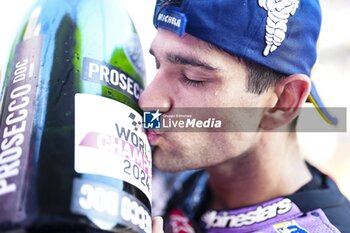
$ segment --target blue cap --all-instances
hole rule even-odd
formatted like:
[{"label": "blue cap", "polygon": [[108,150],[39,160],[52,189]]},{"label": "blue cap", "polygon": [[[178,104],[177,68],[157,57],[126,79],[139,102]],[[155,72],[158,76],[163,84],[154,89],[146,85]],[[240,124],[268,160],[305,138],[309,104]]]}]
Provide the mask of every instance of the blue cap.
[{"label": "blue cap", "polygon": [[[316,60],[317,43],[321,24],[321,10],[318,0],[210,0],[206,1],[200,0],[158,0],[156,6],[154,17],[154,24],[156,28],[160,27],[174,32],[181,36],[187,33],[202,40],[210,43],[236,56],[250,60],[286,75],[297,74],[304,74],[310,77],[311,72]],[[323,104],[313,83],[309,98],[321,115],[328,123],[337,124],[337,119],[331,116]]]}]

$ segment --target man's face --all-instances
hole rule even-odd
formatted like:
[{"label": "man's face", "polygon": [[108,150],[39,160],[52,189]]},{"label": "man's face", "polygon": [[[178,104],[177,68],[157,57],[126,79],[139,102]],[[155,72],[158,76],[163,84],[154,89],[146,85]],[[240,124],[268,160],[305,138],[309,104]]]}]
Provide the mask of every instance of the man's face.
[{"label": "man's face", "polygon": [[[143,109],[158,109],[169,114],[177,108],[186,107],[206,108],[217,107],[255,107],[264,106],[268,95],[264,94],[258,95],[247,92],[247,73],[244,63],[222,51],[213,48],[206,43],[187,34],[182,38],[171,32],[159,29],[157,34],[151,46],[151,53],[155,56],[158,72],[151,84],[145,89],[140,99],[140,104]],[[179,171],[213,166],[245,153],[252,149],[257,141],[258,133],[236,132],[153,132],[148,133],[150,143],[156,147],[153,154],[153,159],[155,166],[162,170],[169,171]],[[230,116],[225,119],[239,131],[243,118],[248,119],[254,128],[258,128],[261,117],[256,115],[252,116],[247,111],[246,116],[243,109],[241,117]]]}]

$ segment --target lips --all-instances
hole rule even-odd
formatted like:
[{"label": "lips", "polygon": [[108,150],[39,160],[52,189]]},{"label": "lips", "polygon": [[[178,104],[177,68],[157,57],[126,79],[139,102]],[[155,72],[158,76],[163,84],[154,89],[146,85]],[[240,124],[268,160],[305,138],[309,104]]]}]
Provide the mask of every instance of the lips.
[{"label": "lips", "polygon": [[159,137],[160,137],[160,134],[153,130],[147,130],[146,133],[148,139],[151,145],[156,145],[157,142]]}]

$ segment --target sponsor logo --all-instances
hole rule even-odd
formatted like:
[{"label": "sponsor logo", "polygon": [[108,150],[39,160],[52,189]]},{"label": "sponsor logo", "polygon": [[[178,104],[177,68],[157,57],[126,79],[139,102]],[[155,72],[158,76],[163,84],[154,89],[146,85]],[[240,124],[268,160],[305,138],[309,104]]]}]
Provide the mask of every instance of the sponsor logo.
[{"label": "sponsor logo", "polygon": [[1,172],[0,189],[0,196],[8,193],[15,192],[17,188],[16,183],[11,183],[10,178],[19,175],[19,170],[21,163],[21,158],[23,154],[23,145],[27,136],[26,133],[26,129],[28,132],[26,125],[28,124],[27,119],[30,111],[29,107],[31,102],[30,95],[32,88],[31,84],[26,83],[28,67],[32,67],[29,63],[28,59],[24,59],[24,60],[17,62],[14,67],[14,77],[11,84],[11,89],[8,102],[7,110],[8,115],[4,115],[2,134],[2,137],[0,141],[0,168]]},{"label": "sponsor logo", "polygon": [[41,105],[44,100],[40,99],[36,100],[37,96],[37,91],[40,86],[38,78],[40,69],[40,60],[42,44],[42,37],[38,36],[21,42],[17,45],[13,60],[12,69],[6,82],[6,87],[3,91],[2,99],[0,101],[0,207],[0,222],[10,222],[21,214],[22,209],[13,203],[21,203],[28,190],[28,186],[24,185],[28,177],[28,173],[31,169],[29,161],[31,161],[33,152],[32,144],[33,124],[36,123],[36,127],[42,127],[42,122],[33,120],[36,114],[41,114],[37,110],[36,105]]},{"label": "sponsor logo", "polygon": [[[185,14],[178,8],[176,7],[169,6],[164,9],[163,7],[157,7],[157,11],[155,21],[157,27],[160,27],[171,31],[176,33],[180,36],[184,36],[187,22],[187,18]],[[158,11],[160,10],[161,12]]]},{"label": "sponsor logo", "polygon": [[34,100],[37,94],[37,89],[39,85],[37,79],[40,67],[41,37],[36,37],[22,42],[18,44],[15,55],[12,69],[6,90],[0,103],[4,102],[0,113],[0,197],[7,195],[0,200],[0,205],[6,214],[3,215],[0,209],[0,221],[3,221],[2,216],[7,217],[11,220],[11,211],[16,209],[16,207],[7,208],[3,203],[17,203],[24,191],[22,186],[27,168],[27,162],[30,148],[31,136],[33,128],[34,106]]},{"label": "sponsor logo", "polygon": [[306,230],[299,226],[295,220],[291,220],[293,221],[288,221],[280,223],[273,225],[274,230],[279,233],[308,233],[310,232]]},{"label": "sponsor logo", "polygon": [[157,19],[162,22],[170,24],[176,27],[180,28],[181,24],[181,18],[178,18],[174,16],[163,14],[161,13],[159,14]]},{"label": "sponsor logo", "polygon": [[213,228],[235,228],[252,225],[258,223],[271,219],[288,212],[292,209],[292,204],[291,200],[287,199],[283,199],[279,201],[270,205],[264,206],[259,206],[255,209],[248,212],[232,215],[226,211],[216,212],[218,211],[212,211],[208,212],[202,216],[201,220],[206,224],[206,229]]},{"label": "sponsor logo", "polygon": [[259,5],[267,11],[267,17],[265,38],[266,46],[263,53],[265,57],[278,48],[284,40],[286,36],[288,19],[290,16],[295,14],[295,12],[299,5],[299,0],[259,0]]},{"label": "sponsor logo", "polygon": [[89,58],[83,58],[83,74],[82,79],[86,81],[97,83],[104,86],[107,86],[114,90],[118,91],[122,93],[133,100],[138,101],[143,90],[142,84],[128,74],[122,70],[118,68],[107,63],[96,60]]}]

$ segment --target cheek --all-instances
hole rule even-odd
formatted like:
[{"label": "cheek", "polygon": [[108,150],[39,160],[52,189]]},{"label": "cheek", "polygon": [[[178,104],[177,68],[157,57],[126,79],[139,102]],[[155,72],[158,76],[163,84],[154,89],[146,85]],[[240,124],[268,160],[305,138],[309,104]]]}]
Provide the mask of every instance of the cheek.
[{"label": "cheek", "polygon": [[166,135],[165,140],[166,145],[164,144],[170,151],[173,150],[173,152],[179,156],[188,156],[192,154],[201,150],[202,150],[203,146],[208,139],[208,137],[204,134],[206,133],[191,133],[189,132],[185,133],[180,132],[176,133],[171,133]]},{"label": "cheek", "polygon": [[263,117],[264,112],[264,108],[257,107],[253,105],[254,106],[248,107],[243,107],[231,108],[227,111],[229,111],[228,117],[225,118],[224,121],[226,124],[226,129],[231,132],[244,133],[249,133],[258,132],[259,130],[260,123]]},{"label": "cheek", "polygon": [[206,151],[211,151],[215,156],[217,163],[219,163],[232,158],[236,157],[249,151],[253,144],[254,144],[256,133],[248,133],[229,132],[225,133],[217,133],[217,135],[213,135],[210,141],[212,146]]},{"label": "cheek", "polygon": [[153,155],[154,163],[159,169],[166,171],[174,171],[176,172],[191,169],[197,169],[216,165],[238,156],[248,151],[251,146],[254,139],[254,133],[204,133],[178,133],[168,134],[169,138],[164,138],[162,142],[158,147]]},{"label": "cheek", "polygon": [[200,168],[207,165],[205,161],[209,160],[206,157],[211,153],[204,153],[206,149],[206,145],[208,141],[205,136],[201,133],[169,133],[164,135],[157,148],[153,156],[153,161],[156,166],[160,169],[166,171],[181,171],[189,169],[195,169]]},{"label": "cheek", "polygon": [[192,161],[195,168],[204,167],[215,165],[245,153],[251,148],[254,143],[255,139],[256,133],[250,132],[251,133],[243,132],[218,132],[214,133],[202,132],[204,133],[184,134],[183,133],[182,137],[177,137],[175,142],[174,140],[171,145],[175,147],[174,148],[180,155],[185,157],[188,161]]}]

